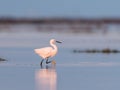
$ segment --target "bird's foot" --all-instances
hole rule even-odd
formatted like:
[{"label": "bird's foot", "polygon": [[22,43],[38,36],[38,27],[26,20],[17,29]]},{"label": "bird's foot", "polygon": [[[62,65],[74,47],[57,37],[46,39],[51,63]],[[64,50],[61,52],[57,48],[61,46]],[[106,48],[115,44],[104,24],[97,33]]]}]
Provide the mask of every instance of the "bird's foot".
[{"label": "bird's foot", "polygon": [[57,62],[53,60],[52,59],[51,64],[55,65],[56,63]]}]

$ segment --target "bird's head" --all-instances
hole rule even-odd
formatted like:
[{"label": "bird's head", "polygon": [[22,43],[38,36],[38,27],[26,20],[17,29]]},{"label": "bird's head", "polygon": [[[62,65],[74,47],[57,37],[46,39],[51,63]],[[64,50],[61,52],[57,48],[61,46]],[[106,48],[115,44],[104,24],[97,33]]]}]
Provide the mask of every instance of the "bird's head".
[{"label": "bird's head", "polygon": [[51,39],[50,42],[51,43],[55,44],[56,42],[59,43],[63,43],[54,39]]}]

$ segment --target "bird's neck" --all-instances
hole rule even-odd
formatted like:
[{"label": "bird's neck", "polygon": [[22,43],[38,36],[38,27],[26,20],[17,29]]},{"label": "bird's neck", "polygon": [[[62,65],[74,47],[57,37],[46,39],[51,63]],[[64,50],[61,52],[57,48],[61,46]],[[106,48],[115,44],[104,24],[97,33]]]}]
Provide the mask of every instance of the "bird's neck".
[{"label": "bird's neck", "polygon": [[51,47],[52,46],[54,50],[58,50],[57,46],[55,44],[51,43]]}]

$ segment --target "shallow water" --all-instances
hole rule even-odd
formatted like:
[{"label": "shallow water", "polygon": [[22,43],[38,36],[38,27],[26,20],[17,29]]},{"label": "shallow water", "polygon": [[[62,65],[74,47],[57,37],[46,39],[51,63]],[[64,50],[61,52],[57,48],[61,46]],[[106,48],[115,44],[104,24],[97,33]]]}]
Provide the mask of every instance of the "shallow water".
[{"label": "shallow water", "polygon": [[[103,54],[95,53],[91,54],[85,53],[72,53],[73,49],[76,49],[103,48],[109,47],[110,48],[120,49],[119,46],[119,41],[120,37],[119,36],[110,34],[105,36],[100,35],[99,34],[97,38],[96,35],[76,35],[70,34],[46,33],[25,33],[21,32],[23,33],[1,33],[0,36],[1,43],[0,46],[0,57],[5,59],[8,61],[0,62],[0,89],[3,90],[119,90],[120,86],[119,84],[120,82],[120,57],[119,53],[117,54]],[[34,48],[36,48],[46,46],[49,44],[48,42],[50,38],[56,38],[63,41],[62,45],[58,45],[59,49],[59,50],[58,54],[54,57],[49,60],[54,60],[56,61],[56,65],[50,65],[52,64],[46,65],[45,64],[41,68],[39,64],[41,60],[39,56],[34,53]]]}]

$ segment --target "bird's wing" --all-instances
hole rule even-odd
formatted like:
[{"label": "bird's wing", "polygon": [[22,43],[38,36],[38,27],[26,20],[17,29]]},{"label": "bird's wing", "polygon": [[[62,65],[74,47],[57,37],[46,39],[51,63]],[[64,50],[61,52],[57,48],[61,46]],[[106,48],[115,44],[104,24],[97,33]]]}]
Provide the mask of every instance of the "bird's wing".
[{"label": "bird's wing", "polygon": [[51,53],[52,49],[51,47],[44,47],[46,48],[35,49],[35,52],[41,56],[43,55],[47,57],[49,57],[50,53]]}]

